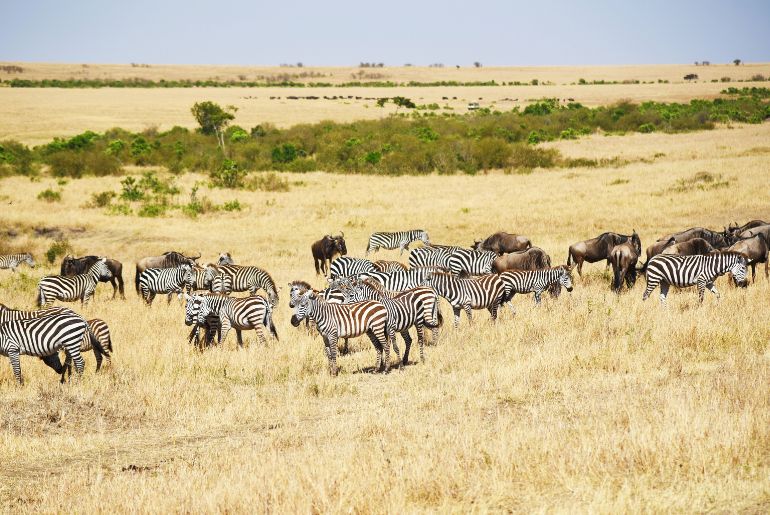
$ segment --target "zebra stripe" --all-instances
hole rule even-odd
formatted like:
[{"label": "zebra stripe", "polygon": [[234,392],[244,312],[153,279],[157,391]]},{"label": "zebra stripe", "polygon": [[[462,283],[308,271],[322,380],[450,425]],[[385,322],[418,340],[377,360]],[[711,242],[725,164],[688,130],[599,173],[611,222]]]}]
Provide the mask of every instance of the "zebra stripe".
[{"label": "zebra stripe", "polygon": [[[505,296],[503,303],[510,302],[513,297],[516,293],[523,294],[534,292],[534,299],[536,304],[540,305],[542,292],[550,288],[553,284],[558,284],[565,287],[569,293],[573,288],[570,272],[571,269],[565,266],[558,266],[558,267],[527,271],[521,270],[506,271],[500,274],[505,286]],[[511,302],[511,309],[516,313]]]},{"label": "zebra stripe", "polygon": [[684,256],[659,254],[650,259],[647,265],[647,286],[643,295],[645,301],[655,288],[660,284],[660,297],[661,303],[665,303],[670,285],[680,287],[697,286],[699,301],[703,302],[705,288],[707,288],[719,298],[719,293],[714,284],[717,277],[728,272],[732,273],[737,283],[742,285],[746,284],[747,259],[745,255],[734,252],[714,252],[706,255]]},{"label": "zebra stripe", "polygon": [[400,271],[388,273],[377,272],[377,273],[359,274],[358,279],[370,279],[379,283],[385,291],[395,291],[399,292],[425,285],[427,278],[433,271],[427,268],[416,268],[405,271]]},{"label": "zebra stripe", "polygon": [[449,270],[449,261],[454,250],[451,248],[447,248],[430,246],[426,246],[411,250],[408,261],[410,268],[425,267],[441,267]]},{"label": "zebra stripe", "polygon": [[[81,354],[93,350],[96,362],[96,372],[100,370],[102,364],[103,358],[106,358],[108,364],[111,364],[111,354],[113,350],[110,332],[107,323],[100,319],[92,319],[86,321],[90,332],[100,344],[99,346],[93,345],[92,340],[89,334],[85,334],[81,342],[80,350]],[[72,361],[69,355],[65,355],[64,368],[62,372],[61,382],[65,383],[65,375],[71,376],[72,371],[71,368]]]},{"label": "zebra stripe", "polygon": [[492,273],[492,264],[498,256],[496,253],[490,251],[476,250],[462,248],[454,251],[448,261],[448,267],[452,273],[457,274],[465,272],[471,275],[483,275]]},{"label": "zebra stripe", "polygon": [[402,263],[397,261],[379,260],[372,263],[379,272],[390,272],[405,271],[409,268]]},{"label": "zebra stripe", "polygon": [[23,263],[27,263],[32,269],[36,266],[32,254],[28,253],[19,253],[21,254],[0,255],[0,269],[11,269],[15,273],[17,267]]},{"label": "zebra stripe", "polygon": [[276,286],[272,278],[268,272],[256,266],[226,265],[218,267],[218,274],[213,278],[211,290],[216,293],[228,294],[234,292],[249,291],[250,295],[255,295],[260,288],[264,290],[272,307],[276,306],[279,300]]},{"label": "zebra stripe", "polygon": [[340,337],[355,337],[366,333],[370,339],[377,352],[377,361],[375,369],[385,371],[389,368],[390,348],[386,330],[386,324],[388,316],[387,310],[381,302],[375,301],[368,301],[349,304],[330,304],[320,299],[312,292],[306,292],[299,300],[295,308],[295,313],[291,319],[292,326],[297,327],[303,318],[312,317],[316,322],[316,326],[324,341],[326,354],[329,361],[329,367],[331,375],[336,375],[338,371],[336,362],[337,342]]},{"label": "zebra stripe", "polygon": [[494,274],[477,277],[461,278],[448,274],[434,273],[427,278],[427,285],[432,287],[438,294],[447,300],[452,307],[454,314],[454,321],[455,327],[459,326],[461,308],[466,312],[468,318],[472,323],[472,315],[471,310],[487,308],[494,322],[497,317],[497,311],[503,300],[505,293],[504,283],[500,277]]},{"label": "zebra stripe", "polygon": [[[0,325],[0,354],[8,357],[17,380],[23,385],[20,362],[20,354],[42,357],[45,363],[61,373],[61,366],[57,353],[62,348],[74,363],[78,374],[83,374],[84,362],[80,352],[82,340],[89,333],[87,323],[78,315],[66,313],[58,313],[41,317],[10,321]],[[58,364],[59,370],[54,366]]]},{"label": "zebra stripe", "polygon": [[365,255],[369,255],[370,252],[377,252],[380,248],[387,249],[400,249],[401,255],[411,242],[419,240],[426,244],[430,243],[427,232],[423,230],[409,230],[411,231],[391,232],[376,232],[372,234],[369,239]]},{"label": "zebra stripe", "polygon": [[187,264],[183,264],[178,267],[170,268],[149,268],[140,273],[139,285],[141,294],[148,306],[151,305],[157,293],[164,293],[168,294],[168,304],[171,300],[171,294],[176,293],[181,295],[192,282],[192,275],[191,266]]},{"label": "zebra stripe", "polygon": [[92,265],[86,273],[72,276],[47,276],[41,279],[38,285],[38,306],[43,307],[49,305],[56,300],[72,302],[80,299],[81,304],[87,304],[93,295],[100,278],[109,279],[112,275],[106,263],[106,258],[101,258]]},{"label": "zebra stripe", "polygon": [[205,268],[196,264],[191,271],[191,281],[189,287],[190,292],[197,291],[211,291],[213,279],[214,279],[218,272],[218,267],[211,265],[207,265]]},{"label": "zebra stripe", "polygon": [[403,365],[408,364],[408,357],[412,341],[408,330],[411,326],[415,326],[418,338],[421,362],[424,362],[424,326],[435,329],[439,326],[438,299],[436,293],[429,287],[418,287],[405,292],[392,293],[383,291],[376,283],[369,281],[358,282],[352,287],[344,290],[346,302],[358,302],[368,300],[381,301],[388,311],[388,318],[386,326],[389,341],[400,360],[400,353],[395,340],[395,333],[399,332],[404,340],[405,346]]},{"label": "zebra stripe", "polygon": [[235,329],[239,346],[243,347],[243,343],[241,331],[254,329],[261,344],[266,344],[262,327],[268,327],[277,341],[278,336],[272,320],[272,309],[267,300],[260,296],[252,296],[244,298],[236,298],[216,296],[195,296],[187,297],[186,316],[185,323],[190,326],[194,321],[199,326],[205,325],[210,316],[217,316],[221,324],[221,334],[218,340],[220,344],[226,337],[231,328]]},{"label": "zebra stripe", "polygon": [[377,270],[373,263],[367,259],[348,257],[350,256],[341,256],[332,262],[329,269],[329,277],[332,279],[336,279],[342,277],[348,277],[357,275],[361,273],[376,272]]}]

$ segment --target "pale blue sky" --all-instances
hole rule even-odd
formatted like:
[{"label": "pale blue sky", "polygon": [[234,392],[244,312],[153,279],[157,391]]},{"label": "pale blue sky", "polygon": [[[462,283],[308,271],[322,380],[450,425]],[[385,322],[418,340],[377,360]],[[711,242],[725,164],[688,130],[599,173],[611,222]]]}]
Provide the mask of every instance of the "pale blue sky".
[{"label": "pale blue sky", "polygon": [[301,2],[292,0],[258,1],[144,0],[122,1],[0,0],[0,60],[86,63],[217,64],[272,65],[302,61],[306,65],[355,65],[362,61],[383,62],[388,65],[441,63],[467,65],[477,60],[486,65],[545,65],[689,63],[706,59],[718,64],[740,58],[747,62],[770,61],[770,0],[525,1],[420,1],[388,0],[377,2],[338,0]]}]

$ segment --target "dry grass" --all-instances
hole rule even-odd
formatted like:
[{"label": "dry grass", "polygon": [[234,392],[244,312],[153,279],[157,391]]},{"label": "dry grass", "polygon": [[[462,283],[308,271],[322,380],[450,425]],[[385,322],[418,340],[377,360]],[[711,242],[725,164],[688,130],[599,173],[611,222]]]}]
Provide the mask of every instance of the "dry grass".
[{"label": "dry grass", "polygon": [[[165,131],[175,125],[196,127],[189,108],[196,102],[206,100],[238,107],[236,123],[248,128],[267,121],[281,127],[330,119],[340,121],[381,118],[394,112],[395,106],[378,107],[369,98],[407,96],[419,104],[437,103],[454,109],[446,112],[466,112],[467,102],[478,101],[482,106],[503,110],[528,104],[531,100],[546,97],[570,98],[589,106],[603,105],[625,99],[686,102],[693,98],[713,98],[727,85],[709,81],[725,76],[745,80],[756,74],[770,75],[770,63],[744,66],[720,65],[697,67],[693,65],[637,66],[462,68],[385,67],[374,71],[387,75],[386,79],[401,82],[412,80],[425,82],[442,80],[469,81],[528,82],[535,78],[554,85],[542,86],[403,88],[212,88],[180,89],[30,89],[0,88],[0,139],[13,138],[29,144],[40,144],[51,140],[55,136],[69,136],[88,130],[102,131],[116,126],[137,131],[153,126]],[[235,80],[243,74],[248,80],[285,73],[317,72],[327,76],[309,80],[337,83],[351,80],[350,75],[360,68],[311,68],[171,66],[132,67],[128,65],[62,65],[34,63],[16,63],[26,68],[22,74],[0,74],[0,78],[93,78],[202,79]],[[574,85],[581,77],[587,80],[632,81],[670,80],[669,84]],[[683,83],[682,76],[695,72],[702,78],[699,83]],[[319,100],[288,100],[289,95],[318,96]],[[323,97],[341,96],[354,97],[327,101]],[[761,85],[765,83],[748,83],[743,85]]]},{"label": "dry grass", "polygon": [[[39,261],[51,240],[34,237],[30,227],[59,226],[78,252],[107,254],[125,262],[129,299],[109,302],[110,286],[99,286],[97,301],[81,312],[109,322],[116,346],[113,369],[95,376],[91,356],[81,382],[60,387],[52,373],[33,358],[22,359],[27,385],[16,387],[7,360],[0,361],[0,502],[8,511],[145,511],[408,512],[421,511],[766,511],[770,503],[770,335],[766,310],[770,284],[763,276],[745,291],[732,288],[720,279],[721,300],[709,294],[701,307],[693,290],[671,294],[667,308],[641,300],[643,281],[630,293],[612,295],[602,264],[590,265],[574,292],[535,310],[529,298],[516,298],[517,318],[506,309],[497,325],[488,324],[488,314],[476,311],[476,323],[444,328],[439,344],[426,348],[427,361],[384,376],[362,373],[376,359],[368,340],[354,340],[355,352],[340,359],[341,376],[328,377],[320,339],[291,327],[285,289],[275,319],[281,340],[262,346],[247,332],[248,348],[237,350],[232,334],[225,346],[199,354],[186,345],[181,305],[143,307],[133,292],[131,265],[136,258],[172,249],[203,250],[205,260],[229,250],[238,262],[258,264],[271,271],[279,286],[293,279],[314,279],[308,245],[325,232],[344,230],[352,255],[361,255],[371,230],[426,227],[435,241],[466,244],[499,228],[524,233],[562,263],[569,244],[605,230],[639,231],[644,245],[666,232],[694,225],[720,227],[728,221],[770,217],[766,153],[754,152],[770,135],[768,124],[677,136],[637,135],[626,138],[595,137],[558,144],[565,154],[614,157],[622,149],[641,160],[620,168],[537,171],[528,176],[502,175],[380,178],[307,174],[287,193],[205,191],[217,203],[236,197],[250,207],[244,212],[189,219],[116,218],[81,207],[91,193],[117,186],[117,179],[82,179],[63,185],[63,202],[50,204],[36,200],[37,193],[55,183],[15,178],[0,180],[1,228],[16,227],[21,233],[11,243],[34,251]],[[30,307],[38,277],[54,270],[49,267],[15,275],[0,270],[0,303]],[[732,179],[729,188],[669,192],[671,186],[704,170]],[[198,177],[186,176],[180,181],[186,192]]]}]

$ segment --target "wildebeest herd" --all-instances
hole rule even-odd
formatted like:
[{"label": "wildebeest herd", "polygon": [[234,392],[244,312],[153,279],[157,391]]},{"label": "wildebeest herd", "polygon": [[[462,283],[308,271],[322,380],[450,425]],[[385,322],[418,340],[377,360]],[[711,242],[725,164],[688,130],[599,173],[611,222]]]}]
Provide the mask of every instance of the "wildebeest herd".
[{"label": "wildebeest herd", "polygon": [[[327,275],[328,287],[315,291],[308,282],[296,280],[289,283],[289,305],[294,311],[290,322],[296,327],[303,321],[322,336],[331,374],[337,374],[338,342],[366,334],[377,351],[376,371],[388,371],[392,348],[400,364],[407,364],[412,340],[408,330],[415,326],[422,362],[426,328],[432,330],[434,342],[443,319],[440,309],[440,297],[452,307],[456,327],[463,310],[471,321],[473,310],[487,309],[494,321],[500,308],[518,294],[533,293],[537,305],[545,291],[558,298],[562,287],[572,292],[572,267],[582,276],[583,264],[603,261],[614,270],[610,287],[617,292],[634,286],[638,274],[646,275],[645,300],[658,285],[663,304],[670,286],[682,287],[696,286],[701,303],[706,287],[718,296],[714,283],[716,277],[729,273],[737,286],[747,286],[747,265],[751,265],[754,282],[756,265],[764,263],[767,278],[770,223],[755,219],[741,226],[734,222],[719,232],[699,227],[663,236],[646,248],[646,261],[641,265],[642,243],[635,230],[629,235],[610,232],[570,245],[565,265],[552,266],[552,258],[525,236],[498,232],[467,247],[432,243],[424,230],[372,233],[366,248],[366,255],[385,249],[409,251],[408,266],[401,262],[349,257],[343,233],[325,236],[310,246],[316,273]],[[236,265],[230,253],[222,253],[215,264],[199,265],[196,257],[174,251],[141,259],[136,262],[135,289],[149,307],[157,294],[185,296],[185,324],[193,327],[187,339],[201,349],[222,341],[233,328],[239,345],[243,344],[241,331],[254,329],[260,342],[264,342],[263,327],[278,339],[272,316],[278,302],[279,289],[268,272],[256,266]],[[0,353],[9,357],[16,379],[22,383],[20,355],[37,356],[64,378],[73,362],[79,375],[84,369],[83,351],[94,350],[98,371],[103,359],[111,359],[112,343],[108,325],[101,319],[88,320],[66,307],[49,307],[56,301],[89,303],[99,282],[111,282],[114,296],[125,297],[121,262],[100,256],[66,257],[62,262],[60,275],[41,277],[37,291],[38,311],[15,310],[0,304]],[[0,255],[0,267],[15,270],[21,264],[36,265],[31,254]],[[401,334],[405,345],[403,359],[394,335]],[[245,298],[229,296],[234,292],[249,292]],[[409,244],[419,241],[422,245],[410,251]],[[62,364],[59,352],[63,351],[66,359]]]}]

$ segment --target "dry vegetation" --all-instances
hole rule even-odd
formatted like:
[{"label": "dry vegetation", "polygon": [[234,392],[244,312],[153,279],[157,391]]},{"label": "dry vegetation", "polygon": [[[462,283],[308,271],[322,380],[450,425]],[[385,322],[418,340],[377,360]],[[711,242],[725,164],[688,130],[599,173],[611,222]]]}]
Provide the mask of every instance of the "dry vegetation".
[{"label": "dry vegetation", "polygon": [[[115,126],[137,132],[153,125],[164,131],[175,125],[196,127],[189,108],[196,102],[206,100],[238,107],[237,123],[247,128],[266,122],[282,127],[328,119],[339,121],[381,118],[393,112],[395,107],[376,108],[374,101],[364,98],[407,96],[419,104],[435,103],[453,108],[453,112],[465,112],[468,102],[478,102],[484,106],[506,111],[544,97],[572,98],[587,106],[606,105],[623,99],[686,102],[693,98],[713,98],[727,85],[714,81],[728,75],[733,80],[747,80],[758,74],[770,77],[770,64],[697,66],[692,65],[589,67],[504,67],[462,68],[388,67],[376,70],[395,82],[420,81],[487,81],[528,83],[533,79],[539,79],[540,86],[379,88],[277,88],[87,89],[34,89],[0,88],[0,139],[13,138],[31,145],[48,142],[55,136],[70,136],[88,130],[102,132]],[[23,66],[24,73],[0,73],[0,78],[120,79],[136,77],[154,80],[207,79],[226,81],[246,76],[247,80],[286,73],[324,73],[322,81],[333,83],[347,82],[360,68],[310,68],[179,66],[152,65],[148,68],[125,65],[66,65],[31,63],[0,63]],[[656,82],[649,84],[576,85],[580,78],[587,80]],[[699,73],[700,82],[684,83],[682,78],[689,73]],[[319,100],[288,100],[289,95],[318,96]],[[327,100],[322,98],[341,95],[354,98]],[[742,83],[747,86],[765,83]]]},{"label": "dry vegetation", "polygon": [[[95,302],[81,312],[109,321],[116,347],[113,369],[95,376],[91,355],[81,382],[60,387],[52,372],[34,359],[22,358],[27,385],[16,387],[7,359],[0,360],[0,504],[10,511],[274,511],[278,512],[535,511],[767,511],[770,506],[770,329],[766,323],[770,283],[762,276],[745,291],[719,281],[720,301],[709,294],[701,307],[693,290],[670,295],[668,308],[641,300],[643,281],[630,293],[612,295],[602,264],[595,264],[573,293],[534,309],[531,298],[516,298],[517,317],[505,309],[497,326],[489,324],[487,312],[477,312],[474,326],[445,327],[438,345],[426,348],[427,361],[384,376],[363,373],[376,359],[369,340],[355,340],[355,352],[340,359],[341,375],[329,378],[320,339],[290,326],[285,288],[275,318],[281,340],[262,346],[247,332],[248,348],[238,351],[232,334],[225,346],[198,354],[187,345],[181,305],[143,307],[129,285],[127,301],[109,301],[110,285],[100,285]],[[314,279],[309,244],[325,232],[344,230],[351,254],[361,255],[370,231],[424,226],[436,242],[466,244],[497,229],[522,232],[562,263],[569,244],[606,230],[639,231],[644,246],[663,233],[697,225],[720,227],[728,221],[770,217],[767,178],[769,125],[678,135],[597,136],[555,144],[568,156],[627,160],[623,167],[538,170],[529,175],[436,176],[387,178],[308,174],[287,193],[205,191],[217,203],[237,198],[249,208],[239,213],[221,213],[196,219],[115,217],[81,207],[92,193],[117,186],[117,178],[73,180],[62,186],[47,178],[35,183],[19,177],[0,180],[0,229],[19,231],[15,238],[2,237],[6,246],[33,250],[39,262],[52,240],[34,236],[34,227],[60,227],[77,252],[106,254],[123,261],[130,286],[134,259],[172,249],[203,252],[206,260],[227,249],[239,262],[263,265],[281,286],[293,279]],[[52,266],[15,275],[0,270],[0,302],[31,307],[37,278],[53,271]],[[702,172],[720,174],[731,182],[724,189],[675,191],[671,187]],[[46,187],[62,191],[62,202],[46,203],[35,198]],[[186,193],[198,177],[187,175],[179,182]]]}]

